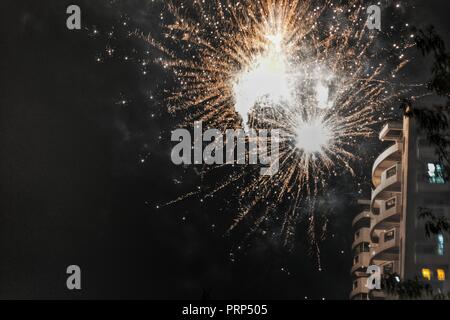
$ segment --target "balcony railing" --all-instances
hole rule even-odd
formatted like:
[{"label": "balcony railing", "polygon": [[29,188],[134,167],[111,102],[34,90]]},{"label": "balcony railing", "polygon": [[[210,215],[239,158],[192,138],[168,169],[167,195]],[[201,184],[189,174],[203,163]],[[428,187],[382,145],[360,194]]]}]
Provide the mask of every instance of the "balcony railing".
[{"label": "balcony railing", "polygon": [[363,242],[370,242],[370,228],[361,228],[355,232],[355,235],[354,240],[352,244],[352,249],[356,248],[355,247]]},{"label": "balcony railing", "polygon": [[381,178],[381,182],[376,189],[372,191],[372,195],[371,206],[376,208],[375,201],[382,200],[387,200],[392,197],[397,193],[401,193],[401,174],[402,172],[400,163],[397,164],[387,169],[382,173]]},{"label": "balcony railing", "polygon": [[378,187],[381,182],[381,178],[382,174],[387,168],[391,167],[397,163],[401,163],[401,159],[403,144],[401,143],[396,143],[388,148],[382,153],[377,158],[374,163],[372,170],[372,181],[375,188]]},{"label": "balcony railing", "polygon": [[352,290],[350,295],[350,299],[354,299],[355,298],[359,295],[368,295],[369,293],[369,289],[366,287],[367,283],[367,279],[366,277],[362,277],[354,280]]},{"label": "balcony railing", "polygon": [[369,296],[370,300],[385,300],[387,297],[386,293],[384,291],[380,290],[371,290]]},{"label": "balcony railing", "polygon": [[362,270],[366,268],[370,265],[370,259],[371,257],[370,252],[361,252],[355,256],[353,261],[353,265],[351,269],[351,273],[353,274],[354,272]]},{"label": "balcony railing", "polygon": [[369,210],[365,210],[360,213],[353,219],[352,224],[353,228],[359,221],[366,219],[370,219],[371,217],[371,212]]},{"label": "balcony railing", "polygon": [[380,232],[378,236],[379,242],[371,248],[371,264],[381,265],[385,262],[398,260],[398,256],[400,247],[400,230],[398,227],[392,229]]},{"label": "balcony railing", "polygon": [[379,206],[378,207],[379,211],[378,215],[372,214],[372,218],[371,222],[370,233],[372,241],[374,241],[375,234],[374,234],[376,230],[384,230],[399,226],[402,210],[401,196],[399,194],[395,196],[382,201],[378,201],[375,205]]}]

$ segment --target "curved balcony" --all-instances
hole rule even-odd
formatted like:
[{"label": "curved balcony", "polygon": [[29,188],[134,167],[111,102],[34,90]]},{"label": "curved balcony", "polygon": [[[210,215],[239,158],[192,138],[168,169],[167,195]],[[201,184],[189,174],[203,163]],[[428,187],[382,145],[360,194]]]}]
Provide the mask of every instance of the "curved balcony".
[{"label": "curved balcony", "polygon": [[401,165],[398,163],[393,166],[389,168],[382,172],[381,176],[381,180],[380,184],[372,192],[371,208],[375,207],[375,202],[381,200],[385,201],[390,198],[401,192],[401,172],[402,174]]},{"label": "curved balcony", "polygon": [[380,132],[379,137],[380,141],[400,141],[403,137],[403,124],[402,122],[390,121],[390,122],[386,123]]},{"label": "curved balcony", "polygon": [[400,245],[399,228],[393,228],[393,229],[381,232],[379,235],[379,241],[377,245],[371,248],[371,257],[370,264],[380,265],[388,261],[393,261],[398,260]]},{"label": "curved balcony", "polygon": [[352,290],[350,294],[350,299],[354,299],[358,297],[358,295],[366,294],[367,296],[369,293],[369,289],[366,287],[367,283],[367,279],[366,277],[362,277],[357,279],[353,282],[353,285]]},{"label": "curved balcony", "polygon": [[352,226],[354,227],[360,222],[370,222],[371,214],[371,212],[366,210],[360,213],[354,218],[352,222]]},{"label": "curved balcony", "polygon": [[372,182],[375,188],[376,188],[380,185],[382,177],[382,173],[397,163],[401,162],[402,153],[403,145],[402,143],[396,143],[391,146],[378,156],[374,163],[372,170]]},{"label": "curved balcony", "polygon": [[351,267],[351,274],[352,274],[358,271],[363,270],[369,266],[370,265],[370,261],[371,255],[370,257],[370,252],[362,252],[360,253],[354,257],[352,269]]},{"label": "curved balcony", "polygon": [[370,237],[371,241],[375,242],[378,237],[374,234],[376,230],[384,230],[391,229],[395,227],[398,227],[400,222],[402,211],[401,198],[399,194],[395,196],[384,201],[378,202],[381,203],[379,213],[378,215],[372,214],[372,220],[370,230]]},{"label": "curved balcony", "polygon": [[361,228],[355,232],[355,235],[354,240],[352,244],[352,250],[358,245],[362,243],[363,242],[370,242],[370,228]]},{"label": "curved balcony", "polygon": [[387,296],[384,291],[380,290],[371,290],[369,296],[371,301],[372,300],[384,300],[388,297]]}]

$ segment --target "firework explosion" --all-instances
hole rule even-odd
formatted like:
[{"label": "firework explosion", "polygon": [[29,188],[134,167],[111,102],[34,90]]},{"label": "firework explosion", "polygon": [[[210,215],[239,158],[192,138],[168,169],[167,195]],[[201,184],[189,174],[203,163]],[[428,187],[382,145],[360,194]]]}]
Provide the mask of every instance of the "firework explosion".
[{"label": "firework explosion", "polygon": [[[146,40],[164,55],[156,61],[173,72],[178,84],[167,99],[170,111],[182,119],[179,126],[191,126],[196,121],[202,121],[205,127],[224,129],[231,128],[273,128],[281,130],[280,169],[275,176],[259,176],[255,167],[243,166],[211,188],[206,197],[214,195],[235,184],[245,182],[239,194],[240,211],[230,229],[247,219],[252,221],[251,233],[272,219],[280,224],[279,233],[285,244],[289,244],[298,223],[303,220],[309,223],[308,234],[313,248],[319,251],[315,209],[317,196],[323,191],[330,176],[347,172],[356,175],[350,164],[359,157],[352,152],[361,139],[374,135],[374,125],[386,120],[383,112],[394,97],[388,80],[406,64],[406,59],[389,69],[374,52],[373,44],[377,31],[371,31],[364,27],[367,19],[366,8],[356,0],[345,6],[309,0],[266,0],[252,1],[210,0],[172,3],[167,6],[174,20],[164,26],[164,36],[159,40],[147,35]],[[197,193],[193,192],[176,199],[173,203]]]}]

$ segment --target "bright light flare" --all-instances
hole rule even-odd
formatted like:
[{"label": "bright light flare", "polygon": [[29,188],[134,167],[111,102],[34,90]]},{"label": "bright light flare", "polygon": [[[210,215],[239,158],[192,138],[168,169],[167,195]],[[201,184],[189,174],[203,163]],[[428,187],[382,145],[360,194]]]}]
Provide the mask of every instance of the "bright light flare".
[{"label": "bright light flare", "polygon": [[266,49],[262,54],[257,55],[245,69],[238,73],[234,79],[232,84],[235,103],[235,109],[242,119],[246,129],[249,115],[256,104],[264,104],[266,105],[279,103],[283,101],[288,101],[293,94],[293,80],[289,72],[289,67],[287,55],[283,48],[283,38],[282,34],[278,33],[273,35],[266,35],[267,40]]},{"label": "bright light flare", "polygon": [[312,154],[325,151],[332,141],[333,137],[333,132],[328,124],[324,120],[321,116],[307,121],[301,121],[298,125],[295,134],[295,144],[297,148],[308,154]]}]

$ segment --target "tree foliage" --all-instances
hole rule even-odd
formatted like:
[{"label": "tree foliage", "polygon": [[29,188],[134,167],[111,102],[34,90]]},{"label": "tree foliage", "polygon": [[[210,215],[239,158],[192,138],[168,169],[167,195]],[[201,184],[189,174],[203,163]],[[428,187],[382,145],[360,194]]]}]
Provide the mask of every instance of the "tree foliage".
[{"label": "tree foliage", "polygon": [[382,278],[382,287],[385,293],[389,295],[398,297],[400,299],[418,299],[429,298],[433,296],[433,291],[432,287],[428,284],[421,281],[417,278],[410,280],[401,281],[399,275],[395,274],[389,274]]},{"label": "tree foliage", "polygon": [[[426,134],[428,142],[434,147],[439,160],[443,165],[445,169],[445,174],[444,179],[449,180],[450,174],[450,140],[449,133],[450,125],[449,121],[450,109],[450,56],[446,51],[446,47],[444,42],[440,36],[439,37],[432,26],[425,30],[414,29],[416,45],[423,56],[428,56],[432,55],[433,61],[431,72],[432,76],[427,84],[427,88],[430,93],[444,99],[442,104],[427,107],[414,105],[414,101],[406,99],[401,103],[400,108],[403,112],[404,116],[415,119],[419,125],[419,129]],[[388,274],[383,277],[382,282],[382,288],[384,292],[391,296],[397,297],[400,299],[435,299],[439,300],[450,299],[450,293],[435,292],[430,284],[424,282],[417,278],[404,280],[401,280],[397,274]],[[436,216],[429,208],[419,208],[419,219],[425,220],[425,232],[428,239],[433,235],[446,233],[450,234],[450,221],[444,216]]]},{"label": "tree foliage", "polygon": [[427,238],[429,238],[433,235],[443,234],[445,233],[450,234],[450,223],[447,217],[443,216],[436,216],[431,209],[419,207],[418,218],[425,221],[425,233]]},{"label": "tree foliage", "polygon": [[433,63],[431,72],[432,76],[427,85],[429,92],[446,100],[441,105],[427,106],[415,106],[413,101],[406,99],[401,103],[400,107],[406,117],[414,118],[419,125],[420,130],[425,132],[430,145],[434,146],[437,155],[440,162],[444,165],[445,171],[444,179],[448,180],[450,176],[450,139],[449,134],[450,124],[449,120],[450,110],[450,54],[447,53],[445,44],[441,37],[437,35],[433,27],[430,27],[426,30],[414,30],[416,34],[416,46],[424,56],[432,55],[433,59]]}]

